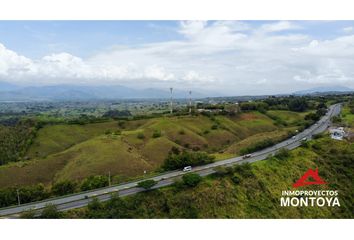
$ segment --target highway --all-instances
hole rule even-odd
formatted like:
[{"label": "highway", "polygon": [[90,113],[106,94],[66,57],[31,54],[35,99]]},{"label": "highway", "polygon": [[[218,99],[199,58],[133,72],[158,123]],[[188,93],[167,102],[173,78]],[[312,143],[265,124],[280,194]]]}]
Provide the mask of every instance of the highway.
[{"label": "highway", "polygon": [[[0,217],[11,218],[17,218],[21,212],[28,210],[33,209],[39,212],[48,204],[55,204],[59,210],[62,211],[86,206],[93,198],[97,198],[102,201],[109,200],[114,193],[120,196],[125,196],[144,191],[144,189],[137,187],[137,183],[142,180],[131,182],[99,189],[87,192],[83,192],[58,198],[48,199],[43,201],[4,208],[0,209]],[[339,114],[341,110],[341,104],[336,104],[329,107],[327,114],[321,118],[318,122],[293,137],[268,148],[252,153],[250,158],[236,157],[193,168],[191,172],[195,172],[202,176],[206,176],[215,172],[214,168],[220,166],[230,166],[236,164],[241,164],[246,162],[250,163],[266,159],[268,156],[273,155],[281,148],[294,149],[300,146],[303,139],[311,139],[313,135],[323,132],[327,129],[330,124],[331,117]],[[174,183],[175,179],[186,173],[181,170],[169,172],[143,180],[152,179],[158,182],[153,188],[154,189],[170,185]]]}]

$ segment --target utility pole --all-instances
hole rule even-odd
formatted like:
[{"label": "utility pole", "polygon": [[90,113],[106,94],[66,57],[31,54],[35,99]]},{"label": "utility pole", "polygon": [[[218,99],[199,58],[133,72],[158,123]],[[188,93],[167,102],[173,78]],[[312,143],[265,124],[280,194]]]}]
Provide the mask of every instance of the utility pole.
[{"label": "utility pole", "polygon": [[189,91],[189,113],[191,116],[191,111],[192,101],[191,97],[192,91]]},{"label": "utility pole", "polygon": [[108,178],[109,184],[110,187],[111,185],[111,174],[109,170],[108,174],[109,174]]},{"label": "utility pole", "polygon": [[17,189],[16,188],[17,195],[18,205],[21,205],[20,198],[19,190]]},{"label": "utility pole", "polygon": [[172,98],[173,94],[173,89],[174,88],[170,87],[170,95],[171,93],[170,98],[170,112],[172,115],[173,111],[173,96]]}]

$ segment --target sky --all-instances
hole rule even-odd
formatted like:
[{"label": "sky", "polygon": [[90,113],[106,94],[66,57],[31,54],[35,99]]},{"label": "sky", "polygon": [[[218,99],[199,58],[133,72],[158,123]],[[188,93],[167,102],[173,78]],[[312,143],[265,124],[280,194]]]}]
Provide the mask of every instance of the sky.
[{"label": "sky", "polygon": [[31,86],[66,84],[85,85],[121,85],[139,88],[174,88],[226,95],[269,94],[287,93],[310,88],[338,85],[354,88],[354,21],[0,21],[0,80],[20,85]]}]

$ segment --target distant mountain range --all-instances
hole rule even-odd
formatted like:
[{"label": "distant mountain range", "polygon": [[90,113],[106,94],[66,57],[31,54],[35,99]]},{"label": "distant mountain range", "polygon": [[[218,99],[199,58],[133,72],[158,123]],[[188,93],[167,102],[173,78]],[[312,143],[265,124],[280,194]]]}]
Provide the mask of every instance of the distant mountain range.
[{"label": "distant mountain range", "polygon": [[[159,89],[155,88],[137,89],[119,85],[109,86],[90,86],[68,85],[39,86],[33,87],[27,87],[19,86],[6,82],[0,82],[0,101],[41,101],[45,100],[47,101],[58,100],[56,101],[65,100],[94,100],[117,99],[162,99],[170,97],[169,89]],[[347,92],[353,92],[354,90],[347,87],[339,86],[331,86],[329,87],[318,87],[294,92],[293,95],[301,95],[330,93]],[[173,98],[189,98],[188,90],[186,91],[175,89],[173,92]],[[193,98],[201,98],[210,97],[210,94],[204,94],[194,91],[193,92]],[[220,94],[216,94],[213,96],[223,96]]]},{"label": "distant mountain range", "polygon": [[[150,98],[148,99],[157,98],[170,98],[169,88],[165,90],[152,88],[142,89],[136,89],[118,85],[110,86],[89,86],[67,85],[44,86],[30,87],[21,87],[5,82],[0,82],[0,101],[29,101],[52,100],[70,100],[113,99]],[[175,89],[173,92],[173,98],[185,98],[189,97],[188,91],[186,91]],[[199,98],[206,97],[206,95],[193,91],[193,98]]]},{"label": "distant mountain range", "polygon": [[293,94],[298,95],[304,95],[320,93],[328,93],[345,92],[353,92],[354,90],[350,88],[342,86],[331,86],[327,87],[319,87],[303,90],[294,92]]}]

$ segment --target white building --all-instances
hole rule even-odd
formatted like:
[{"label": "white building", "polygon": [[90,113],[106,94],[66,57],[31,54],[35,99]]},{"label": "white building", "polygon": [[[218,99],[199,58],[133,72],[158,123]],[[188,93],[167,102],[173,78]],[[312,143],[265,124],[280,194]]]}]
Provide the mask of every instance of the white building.
[{"label": "white building", "polygon": [[339,127],[337,128],[333,128],[329,129],[330,135],[331,133],[331,138],[337,140],[343,140],[343,138],[344,138],[346,134],[343,127]]}]

